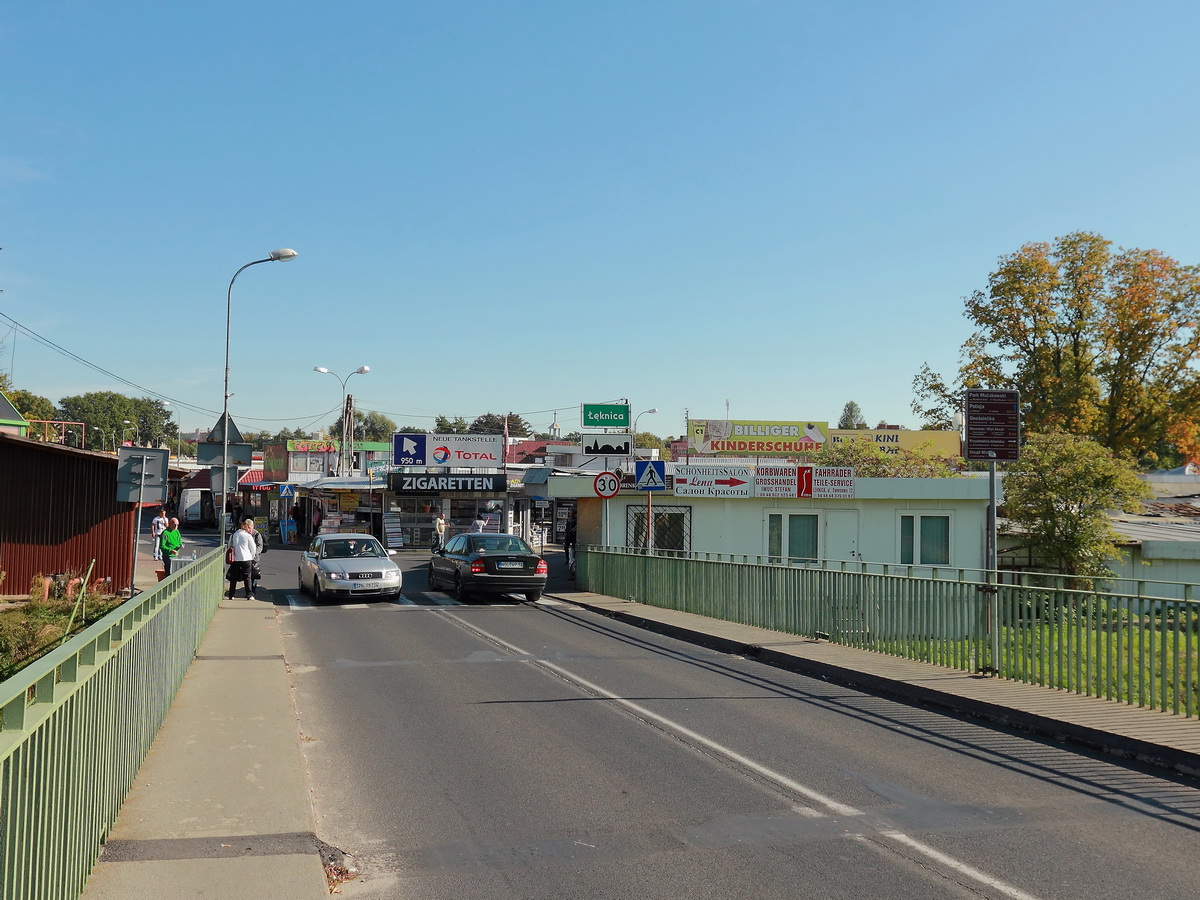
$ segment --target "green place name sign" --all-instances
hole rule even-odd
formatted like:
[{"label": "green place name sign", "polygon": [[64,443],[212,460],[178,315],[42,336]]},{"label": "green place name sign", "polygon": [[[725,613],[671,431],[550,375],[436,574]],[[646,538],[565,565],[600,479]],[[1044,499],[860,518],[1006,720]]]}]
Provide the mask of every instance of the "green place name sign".
[{"label": "green place name sign", "polygon": [[631,427],[630,408],[628,404],[583,404],[582,424],[584,428],[616,428],[627,429]]}]

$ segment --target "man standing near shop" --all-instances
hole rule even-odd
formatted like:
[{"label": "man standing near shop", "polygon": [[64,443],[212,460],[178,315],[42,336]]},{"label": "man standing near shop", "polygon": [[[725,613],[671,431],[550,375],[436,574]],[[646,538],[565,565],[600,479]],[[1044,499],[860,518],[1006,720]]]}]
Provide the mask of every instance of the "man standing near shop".
[{"label": "man standing near shop", "polygon": [[156,515],[151,521],[151,530],[153,550],[153,560],[162,560],[162,553],[160,544],[162,535],[169,525],[169,520],[166,515],[165,509],[160,507]]},{"label": "man standing near shop", "polygon": [[446,540],[447,527],[444,512],[439,512],[435,520],[434,526],[435,536],[435,549],[444,549]]},{"label": "man standing near shop", "polygon": [[179,520],[175,518],[170,518],[167,529],[162,532],[159,542],[159,546],[164,567],[164,574],[170,576],[172,569],[172,562],[183,546],[183,541],[179,531]]}]

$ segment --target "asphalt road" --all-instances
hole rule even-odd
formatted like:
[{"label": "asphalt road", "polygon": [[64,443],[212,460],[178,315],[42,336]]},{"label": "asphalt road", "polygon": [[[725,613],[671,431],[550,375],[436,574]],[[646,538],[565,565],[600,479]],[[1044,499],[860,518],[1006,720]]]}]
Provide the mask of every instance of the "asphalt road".
[{"label": "asphalt road", "polygon": [[405,602],[315,607],[295,590],[295,551],[277,549],[265,557],[266,585],[280,612],[319,838],[353,856],[361,877],[340,887],[345,897],[436,898],[889,898],[1194,898],[1200,895],[1200,790],[1196,785],[858,692],[665,638],[548,599],[534,606],[512,598],[463,606],[427,589],[420,554],[405,557]]}]

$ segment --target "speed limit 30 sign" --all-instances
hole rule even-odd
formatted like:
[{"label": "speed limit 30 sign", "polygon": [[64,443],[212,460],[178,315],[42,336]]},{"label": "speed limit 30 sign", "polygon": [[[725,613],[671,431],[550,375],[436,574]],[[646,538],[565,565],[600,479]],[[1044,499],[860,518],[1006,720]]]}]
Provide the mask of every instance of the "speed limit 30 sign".
[{"label": "speed limit 30 sign", "polygon": [[601,498],[608,499],[615,497],[619,493],[621,486],[621,478],[614,473],[610,472],[603,472],[595,477],[594,482],[594,491],[596,495]]}]

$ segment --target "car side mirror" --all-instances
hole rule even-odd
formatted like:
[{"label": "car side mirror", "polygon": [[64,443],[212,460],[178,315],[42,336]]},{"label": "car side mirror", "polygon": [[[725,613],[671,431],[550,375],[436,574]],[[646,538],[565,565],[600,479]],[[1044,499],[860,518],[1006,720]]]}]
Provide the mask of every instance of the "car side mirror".
[{"label": "car side mirror", "polygon": [[393,549],[387,549],[387,555],[390,557],[395,556],[397,555],[397,551]]}]

